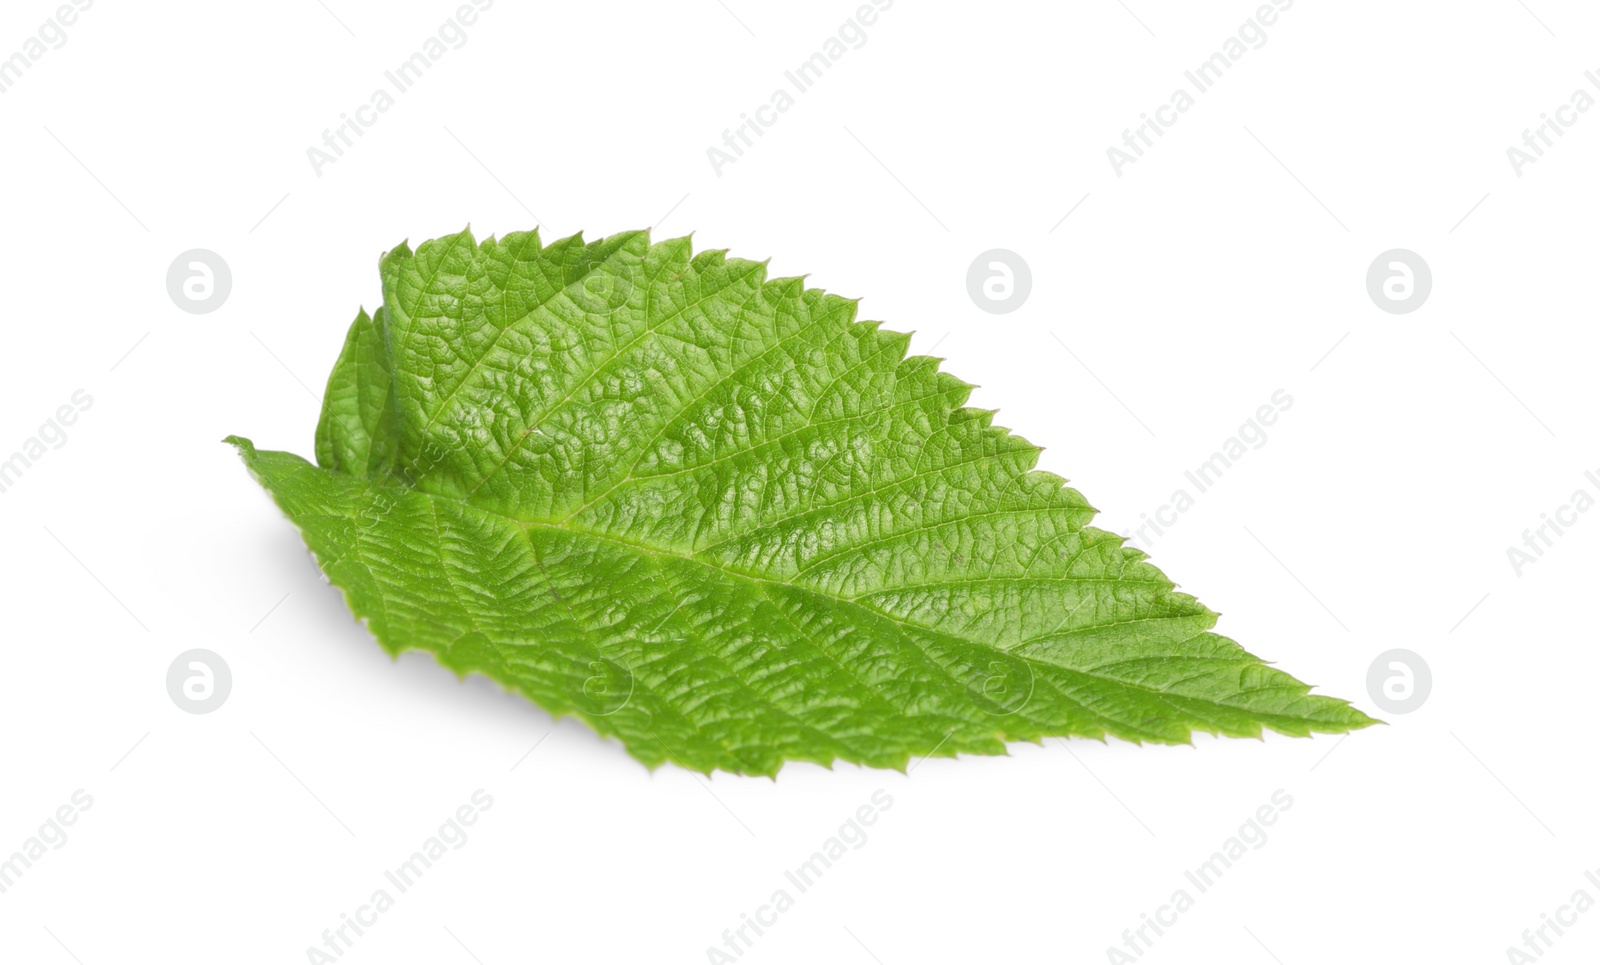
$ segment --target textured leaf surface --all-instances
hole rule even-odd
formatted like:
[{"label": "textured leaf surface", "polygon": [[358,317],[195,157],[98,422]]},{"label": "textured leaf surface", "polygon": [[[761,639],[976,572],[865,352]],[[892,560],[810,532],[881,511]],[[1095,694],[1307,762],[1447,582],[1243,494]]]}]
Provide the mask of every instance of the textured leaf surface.
[{"label": "textured leaf surface", "polygon": [[387,650],[426,649],[457,673],[481,672],[557,715],[576,714],[650,766],[670,760],[697,770],[772,775],[787,759],[903,767],[912,755],[1004,752],[1005,741],[1074,735],[1181,744],[1195,731],[1237,736],[1347,731],[1373,721],[1341,700],[1320,696],[1213,631],[1215,616],[1114,535],[1088,526],[1095,511],[1059,477],[1034,470],[1038,450],[963,404],[971,389],[924,357],[906,357],[908,337],[856,319],[856,302],[765,275],[765,266],[639,232],[585,244],[579,236],[543,246],[535,232],[476,242],[468,232],[391,252],[382,259],[383,307],[356,319],[329,382],[316,442],[317,465],[233,438],[252,471],[296,524],[325,572]]}]

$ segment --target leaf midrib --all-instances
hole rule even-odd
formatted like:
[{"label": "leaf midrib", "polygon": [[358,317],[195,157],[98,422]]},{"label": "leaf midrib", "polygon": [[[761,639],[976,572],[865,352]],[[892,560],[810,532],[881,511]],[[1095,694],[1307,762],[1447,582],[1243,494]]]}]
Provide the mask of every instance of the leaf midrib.
[{"label": "leaf midrib", "polygon": [[[764,586],[778,586],[820,598],[836,605],[857,608],[899,626],[1014,657],[1034,667],[1083,676],[1114,686],[1139,691],[1164,704],[1175,700],[1238,711],[1238,707],[1210,698],[1174,693],[1097,672],[1100,668],[1075,667],[1052,662],[1034,655],[1005,650],[987,642],[958,635],[947,630],[930,627],[855,599],[836,596],[810,586],[798,585],[741,570],[685,552],[653,546],[611,534],[568,525],[562,521],[528,520],[510,516],[453,496],[428,492],[396,484],[377,483],[369,480],[374,488],[391,488],[420,495],[431,500],[447,500],[469,510],[528,529],[537,528],[610,543],[655,559],[670,558],[698,564],[736,579],[759,585],[757,589],[767,596]],[[1164,736],[1148,730],[1135,721],[1110,717],[1062,694],[1087,715],[1130,731],[1145,733],[1156,739],[1165,740]],[[1241,654],[1239,659],[1194,657],[1247,667],[1255,665],[1250,657]],[[1273,717],[1303,722],[1313,719],[1251,711],[1264,718]],[[1197,716],[1174,706],[1173,717],[1180,719]],[[1066,582],[1128,582],[1112,579],[1089,581],[1079,579]],[[1180,644],[1210,631],[1202,631],[1175,643]],[[1255,692],[1240,690],[1239,695]]]}]

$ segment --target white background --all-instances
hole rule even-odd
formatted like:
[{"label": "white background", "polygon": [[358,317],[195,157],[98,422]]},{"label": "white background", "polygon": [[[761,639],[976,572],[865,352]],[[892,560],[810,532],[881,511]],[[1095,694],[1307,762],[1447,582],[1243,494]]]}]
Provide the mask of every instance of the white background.
[{"label": "white background", "polygon": [[[1294,799],[1268,836],[1142,955],[1145,962],[1498,962],[1600,868],[1593,765],[1597,512],[1585,516],[1519,577],[1505,553],[1598,471],[1595,276],[1599,108],[1517,177],[1505,151],[1600,69],[1600,10],[1574,0],[1298,3],[1137,163],[1116,176],[1105,152],[1251,16],[1254,2],[899,3],[720,178],[705,153],[852,15],[856,2],[499,3],[320,178],[305,154],[454,12],[453,0],[95,4],[0,100],[3,328],[0,459],[22,446],[79,388],[94,404],[1,498],[0,858],[19,846],[80,787],[94,798],[69,835],[0,896],[0,961],[300,962],[477,788],[495,798],[461,850],[451,852],[342,956],[347,963],[700,962],[880,787],[894,806],[742,956],[748,962],[1100,961],[1280,788]],[[1214,740],[1172,748],[1078,741],[1016,746],[1008,758],[929,759],[908,773],[791,764],[775,781],[641,768],[618,745],[415,653],[391,662],[321,580],[299,537],[220,439],[229,432],[309,455],[322,384],[358,306],[377,307],[379,253],[472,225],[481,237],[534,226],[548,239],[657,225],[849,296],[947,365],[1101,509],[1103,527],[1129,532],[1279,388],[1295,401],[1268,436],[1150,548],[1157,564],[1224,617],[1218,629],[1302,679],[1375,712],[1365,674],[1379,652],[1406,647],[1431,665],[1434,690],[1421,709],[1347,738]],[[169,263],[192,247],[217,251],[233,269],[232,297],[208,316],[178,311],[164,287]],[[1400,246],[1432,265],[1433,295],[1412,315],[1380,312],[1364,289],[1369,262]],[[982,313],[965,292],[968,263],[995,246],[1028,259],[1033,295],[1010,315]],[[201,646],[232,666],[233,694],[213,714],[183,713],[164,686],[173,657]],[[0,11],[0,57],[21,49],[56,5],[12,0]],[[1590,962],[1600,950],[1600,909],[1581,915],[1542,960]]]}]

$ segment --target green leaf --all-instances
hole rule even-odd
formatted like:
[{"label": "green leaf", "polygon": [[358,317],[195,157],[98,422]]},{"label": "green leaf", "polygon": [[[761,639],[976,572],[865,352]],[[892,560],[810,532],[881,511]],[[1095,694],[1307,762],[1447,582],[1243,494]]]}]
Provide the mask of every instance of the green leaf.
[{"label": "green leaf", "polygon": [[1373,719],[1269,666],[1211,629],[1218,618],[1113,534],[1089,526],[1095,510],[1059,477],[1033,470],[1039,450],[964,404],[972,387],[939,370],[937,359],[906,356],[908,337],[856,319],[856,302],[766,275],[765,265],[692,248],[687,238],[651,245],[645,232],[541,244],[536,232],[477,242],[467,232],[388,253],[382,260],[383,308],[357,317],[330,379],[316,441],[318,465],[232,437],[250,469],[302,532],[321,567],[387,651],[426,650],[458,674],[483,673],[556,715],[576,714],[651,767],[669,760],[696,770],[772,775],[787,759],[903,768],[912,756],[1004,752],[1006,742],[1060,735],[1183,744],[1196,731],[1235,736],[1347,732]]}]

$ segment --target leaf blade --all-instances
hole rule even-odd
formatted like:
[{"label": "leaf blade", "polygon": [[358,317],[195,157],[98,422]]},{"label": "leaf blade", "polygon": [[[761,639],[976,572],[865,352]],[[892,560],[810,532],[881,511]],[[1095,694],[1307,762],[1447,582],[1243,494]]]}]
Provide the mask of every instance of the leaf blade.
[{"label": "leaf blade", "polygon": [[[319,428],[318,467],[239,442],[247,464],[301,529],[325,570],[387,649],[426,648],[459,673],[482,672],[557,714],[576,713],[651,767],[668,759],[695,769],[771,775],[788,759],[898,767],[925,753],[1003,753],[1005,742],[1073,735],[1184,743],[1195,730],[1235,736],[1340,732],[1373,723],[1345,702],[1322,696],[1211,631],[1217,618],[1117,537],[1088,525],[1096,511],[1060,478],[1035,470],[1038,449],[992,424],[992,413],[963,408],[971,387],[906,352],[908,337],[856,320],[856,303],[786,279],[766,280],[764,266],[636,232],[585,244],[579,237],[541,246],[533,233],[477,243],[467,233],[392,252],[382,262],[386,306],[353,327],[344,352],[373,367],[373,345],[388,353],[389,409],[367,401],[368,420],[352,423],[344,355],[331,380],[324,421],[351,438],[325,447]],[[392,426],[394,459],[359,460],[359,429],[378,439]]]}]

